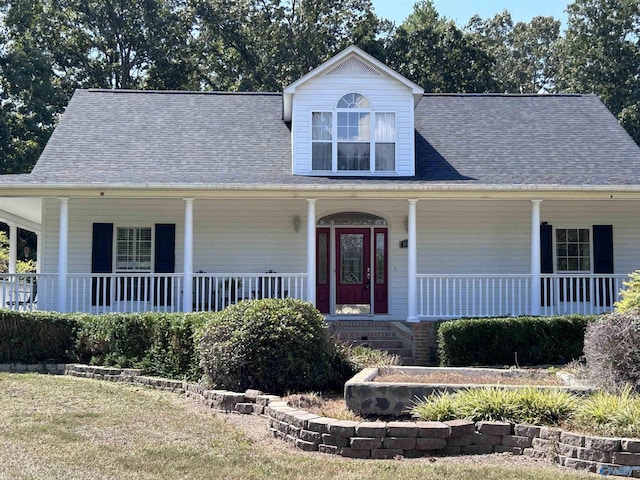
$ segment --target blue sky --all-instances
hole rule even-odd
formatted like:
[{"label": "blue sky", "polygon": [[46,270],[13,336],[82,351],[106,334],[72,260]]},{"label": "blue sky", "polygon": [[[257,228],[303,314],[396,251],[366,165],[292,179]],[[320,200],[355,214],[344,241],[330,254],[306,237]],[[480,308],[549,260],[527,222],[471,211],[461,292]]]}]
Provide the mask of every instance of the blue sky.
[{"label": "blue sky", "polygon": [[[454,20],[459,26],[464,26],[473,15],[477,13],[483,18],[493,17],[497,13],[508,10],[515,21],[530,21],[533,17],[541,15],[554,17],[561,20],[566,26],[566,15],[564,11],[570,0],[433,0],[436,9],[440,15]],[[399,25],[410,14],[416,1],[412,0],[372,0],[376,14],[380,17],[387,18]]]}]

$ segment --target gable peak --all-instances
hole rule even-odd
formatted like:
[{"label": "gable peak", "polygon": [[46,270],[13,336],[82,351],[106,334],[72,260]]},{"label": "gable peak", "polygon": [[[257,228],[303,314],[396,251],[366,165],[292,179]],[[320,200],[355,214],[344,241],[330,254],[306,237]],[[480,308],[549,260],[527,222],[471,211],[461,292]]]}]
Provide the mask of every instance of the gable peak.
[{"label": "gable peak", "polygon": [[382,76],[379,71],[363,61],[355,55],[351,55],[345,60],[327,71],[324,75],[327,76],[348,76],[352,77],[356,76],[361,77]]}]

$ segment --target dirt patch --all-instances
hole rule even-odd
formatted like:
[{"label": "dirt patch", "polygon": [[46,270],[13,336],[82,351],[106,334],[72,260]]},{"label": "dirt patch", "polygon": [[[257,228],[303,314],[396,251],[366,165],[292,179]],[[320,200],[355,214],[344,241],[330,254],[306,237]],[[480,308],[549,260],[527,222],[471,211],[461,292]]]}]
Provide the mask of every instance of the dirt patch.
[{"label": "dirt patch", "polygon": [[284,398],[288,405],[293,408],[304,410],[317,415],[333,418],[340,420],[346,420],[363,421],[363,418],[357,415],[347,408],[344,398],[341,394],[330,394],[305,393],[290,395]]},{"label": "dirt patch", "polygon": [[434,372],[423,374],[409,374],[401,372],[376,376],[374,382],[402,383],[435,384],[445,384],[462,385],[466,384],[481,385],[511,385],[534,386],[561,386],[565,384],[555,375],[544,372],[532,371],[531,375],[520,376],[498,375],[468,375],[452,372]]}]

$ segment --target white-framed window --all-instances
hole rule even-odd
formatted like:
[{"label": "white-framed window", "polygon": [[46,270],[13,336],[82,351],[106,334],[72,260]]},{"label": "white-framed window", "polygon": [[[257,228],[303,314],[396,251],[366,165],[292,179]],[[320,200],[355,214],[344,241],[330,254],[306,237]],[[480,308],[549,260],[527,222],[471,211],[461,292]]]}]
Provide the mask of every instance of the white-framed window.
[{"label": "white-framed window", "polygon": [[116,232],[116,259],[115,263],[117,272],[151,272],[152,266],[152,227],[117,227]]},{"label": "white-framed window", "polygon": [[396,172],[396,112],[377,112],[373,110],[369,101],[363,94],[353,92],[342,96],[338,101],[334,111],[312,111],[311,127],[312,131],[311,162],[312,171],[321,172],[360,173],[367,172]]},{"label": "white-framed window", "polygon": [[591,272],[591,253],[590,228],[556,228],[556,270],[559,272]]}]

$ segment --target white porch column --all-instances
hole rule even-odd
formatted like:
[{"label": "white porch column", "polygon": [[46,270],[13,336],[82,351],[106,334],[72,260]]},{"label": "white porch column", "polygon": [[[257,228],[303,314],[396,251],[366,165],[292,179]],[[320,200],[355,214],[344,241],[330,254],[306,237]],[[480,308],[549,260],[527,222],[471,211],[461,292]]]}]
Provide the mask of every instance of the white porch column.
[{"label": "white porch column", "polygon": [[408,231],[408,315],[407,322],[418,322],[418,306],[417,302],[418,298],[417,263],[417,199],[409,199],[408,219],[407,223]]},{"label": "white porch column", "polygon": [[541,215],[540,213],[542,200],[532,200],[531,227],[531,315],[540,315],[541,311],[541,268],[540,223]]},{"label": "white porch column", "polygon": [[9,223],[9,257],[8,274],[16,274],[17,254],[17,225]]},{"label": "white porch column", "polygon": [[36,234],[36,273],[41,273],[42,255],[42,234],[39,232],[35,232]]},{"label": "white porch column", "polygon": [[193,307],[193,212],[194,198],[185,198],[184,239],[184,266],[183,289],[183,305],[182,310],[186,312],[192,311]]},{"label": "white porch column", "polygon": [[67,308],[67,292],[68,246],[69,211],[69,197],[60,197],[59,228],[58,268],[57,303],[57,310],[60,312],[66,312]]},{"label": "white porch column", "polygon": [[316,303],[316,225],[316,213],[315,209],[316,199],[307,199],[308,204],[307,215],[307,301],[315,305]]}]

